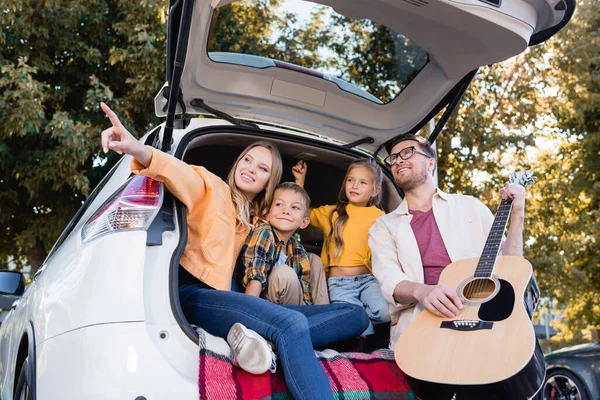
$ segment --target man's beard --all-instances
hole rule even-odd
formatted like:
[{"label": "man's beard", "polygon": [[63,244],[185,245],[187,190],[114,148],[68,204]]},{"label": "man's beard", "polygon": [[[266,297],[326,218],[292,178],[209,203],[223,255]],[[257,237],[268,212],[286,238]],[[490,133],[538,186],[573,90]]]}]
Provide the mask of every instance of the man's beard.
[{"label": "man's beard", "polygon": [[414,189],[422,185],[426,182],[428,178],[428,174],[427,170],[421,170],[419,173],[411,175],[412,176],[406,178],[405,182],[401,182],[395,177],[396,182],[401,189],[406,192]]}]

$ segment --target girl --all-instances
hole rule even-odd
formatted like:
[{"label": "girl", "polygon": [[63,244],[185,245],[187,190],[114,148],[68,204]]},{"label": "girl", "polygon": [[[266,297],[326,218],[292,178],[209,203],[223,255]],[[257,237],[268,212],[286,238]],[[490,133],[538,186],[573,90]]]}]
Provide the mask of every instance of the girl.
[{"label": "girl", "polygon": [[[377,218],[386,214],[379,208],[381,201],[381,188],[383,177],[382,171],[373,159],[364,159],[352,163],[348,169],[338,196],[339,202],[335,205],[327,205],[311,210],[310,215],[311,224],[321,230],[325,238],[321,256],[329,277],[327,281],[331,303],[345,302],[360,305],[365,308],[371,322],[364,335],[375,333],[372,325],[390,322],[388,304],[381,294],[380,286],[371,273],[371,254],[368,244],[368,231]],[[304,186],[307,169],[306,163],[301,160],[292,168],[297,185]]]},{"label": "girl", "polygon": [[302,306],[280,306],[259,298],[230,291],[235,260],[251,227],[252,217],[263,217],[281,175],[281,157],[275,146],[268,142],[257,142],[247,147],[239,156],[233,166],[226,183],[203,167],[191,166],[161,151],[141,144],[125,129],[114,112],[102,102],[101,106],[113,125],[101,133],[104,152],[111,150],[133,156],[130,169],[136,174],[147,175],[161,182],[187,207],[188,240],[181,261],[184,271],[181,275],[179,292],[182,309],[189,322],[216,336],[227,337],[240,366],[250,372],[265,372],[271,363],[271,351],[263,337],[274,343],[278,351],[285,378],[291,393],[297,399],[334,398],[329,381],[314,355],[313,346],[323,346],[358,335],[368,324],[368,318],[361,308],[336,305]]}]

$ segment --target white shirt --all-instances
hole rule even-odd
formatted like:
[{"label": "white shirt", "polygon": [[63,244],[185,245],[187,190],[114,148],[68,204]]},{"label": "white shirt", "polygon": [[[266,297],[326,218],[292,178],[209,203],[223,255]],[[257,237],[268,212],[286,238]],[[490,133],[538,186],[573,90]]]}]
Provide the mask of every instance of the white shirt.
[{"label": "white shirt", "polygon": [[[396,342],[403,331],[422,309],[420,304],[402,304],[395,301],[393,294],[395,287],[401,282],[406,280],[418,283],[424,283],[423,266],[415,236],[410,224],[412,217],[408,210],[408,205],[405,199],[395,211],[377,219],[369,231],[369,244],[372,254],[373,274],[380,284],[383,296],[390,304],[391,323],[390,348],[394,349]],[[480,257],[494,219],[493,214],[483,203],[471,196],[455,194],[447,194],[438,189],[432,199],[433,213],[449,256],[452,262],[467,258]]]},{"label": "white shirt", "polygon": [[285,253],[285,247],[280,253],[278,258],[275,263],[274,267],[276,267],[282,265],[287,265],[288,256]]}]

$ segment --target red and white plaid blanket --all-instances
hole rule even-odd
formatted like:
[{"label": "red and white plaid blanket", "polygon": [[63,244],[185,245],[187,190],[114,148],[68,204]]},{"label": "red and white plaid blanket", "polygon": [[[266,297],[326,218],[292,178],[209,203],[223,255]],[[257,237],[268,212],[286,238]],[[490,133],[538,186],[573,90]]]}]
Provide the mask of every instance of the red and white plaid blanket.
[{"label": "red and white plaid blanket", "polygon": [[[391,350],[383,349],[369,354],[363,353],[340,353],[334,350],[316,351],[317,356],[328,376],[336,399],[360,400],[375,399],[379,400],[390,399],[417,399],[409,387],[407,380],[396,364]],[[198,328],[200,349],[198,382],[199,386],[199,400],[282,400],[293,399],[287,387],[279,363],[277,372],[253,375],[242,370],[233,364],[231,350],[225,340],[213,336]]]}]

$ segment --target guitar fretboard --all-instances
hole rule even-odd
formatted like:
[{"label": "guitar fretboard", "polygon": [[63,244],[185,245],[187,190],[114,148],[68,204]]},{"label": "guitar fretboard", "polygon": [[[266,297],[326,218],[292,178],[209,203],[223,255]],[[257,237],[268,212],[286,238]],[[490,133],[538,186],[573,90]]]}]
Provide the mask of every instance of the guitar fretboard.
[{"label": "guitar fretboard", "polygon": [[511,212],[512,204],[512,199],[507,199],[501,201],[481,256],[474,274],[475,277],[491,277],[498,255],[504,232]]}]

